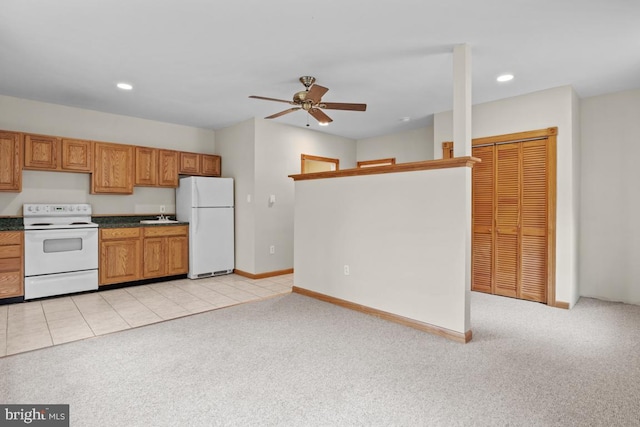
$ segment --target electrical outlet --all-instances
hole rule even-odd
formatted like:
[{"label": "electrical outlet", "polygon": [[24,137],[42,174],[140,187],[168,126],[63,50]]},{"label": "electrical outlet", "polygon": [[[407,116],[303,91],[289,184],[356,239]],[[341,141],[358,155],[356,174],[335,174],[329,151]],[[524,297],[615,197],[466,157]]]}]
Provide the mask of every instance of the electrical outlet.
[{"label": "electrical outlet", "polygon": [[160,205],[160,213],[165,213],[166,210],[166,206],[164,205]]},{"label": "electrical outlet", "polygon": [[272,245],[269,248],[269,253],[271,254],[275,254],[275,247],[276,246]]},{"label": "electrical outlet", "polygon": [[344,265],[344,275],[348,276],[349,274],[350,276],[350,269],[349,265]]}]

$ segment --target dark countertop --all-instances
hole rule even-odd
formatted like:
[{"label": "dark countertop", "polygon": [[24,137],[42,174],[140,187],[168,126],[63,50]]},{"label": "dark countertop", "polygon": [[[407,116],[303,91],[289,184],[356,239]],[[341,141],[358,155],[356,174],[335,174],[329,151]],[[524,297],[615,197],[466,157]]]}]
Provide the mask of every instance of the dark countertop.
[{"label": "dark countertop", "polygon": [[23,219],[20,217],[0,217],[0,231],[7,231],[24,230],[23,223]]},{"label": "dark countertop", "polygon": [[[177,222],[154,224],[140,224],[141,220],[157,219],[157,216],[146,215],[140,216],[93,216],[92,221],[98,224],[100,228],[126,228],[147,226],[154,227],[159,226],[161,227],[175,225],[188,225],[188,222]],[[23,221],[23,217],[0,217],[0,231],[20,231],[24,230]],[[170,215],[170,217],[175,218],[175,215]]]},{"label": "dark countertop", "polygon": [[[92,221],[98,224],[100,228],[127,228],[147,226],[155,227],[157,226],[188,225],[188,222],[177,222],[153,224],[141,224],[140,221],[145,220],[153,220],[157,219],[157,216],[148,215],[134,216],[126,215],[128,216],[92,216]],[[168,217],[175,218],[175,215],[168,215]]]}]

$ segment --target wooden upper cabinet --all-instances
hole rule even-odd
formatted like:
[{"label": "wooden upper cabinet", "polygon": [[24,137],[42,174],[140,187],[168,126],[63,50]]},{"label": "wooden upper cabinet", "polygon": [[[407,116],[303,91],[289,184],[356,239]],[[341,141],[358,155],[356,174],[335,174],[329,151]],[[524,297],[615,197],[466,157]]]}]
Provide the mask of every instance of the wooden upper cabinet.
[{"label": "wooden upper cabinet", "polygon": [[178,152],[170,150],[157,149],[146,147],[135,147],[135,186],[148,186],[169,187],[173,188],[178,187]]},{"label": "wooden upper cabinet", "polygon": [[187,175],[199,175],[201,170],[201,165],[199,155],[196,153],[180,152],[180,156],[179,173]]},{"label": "wooden upper cabinet", "polygon": [[24,167],[27,169],[54,170],[58,169],[59,165],[60,138],[53,136],[25,134],[24,139],[25,150],[24,161]]},{"label": "wooden upper cabinet", "polygon": [[180,164],[179,173],[186,175],[218,176],[221,174],[221,160],[220,156],[214,155],[185,152],[180,152]]},{"label": "wooden upper cabinet", "polygon": [[158,150],[153,148],[145,147],[135,147],[135,186],[153,186],[157,185],[158,179],[158,162],[157,158]]},{"label": "wooden upper cabinet", "polygon": [[20,192],[22,187],[22,172],[23,150],[21,135],[15,132],[0,131],[0,191]]},{"label": "wooden upper cabinet", "polygon": [[91,193],[96,194],[132,194],[134,182],[134,147],[127,145],[96,142],[94,149],[95,153],[94,160],[94,171],[91,181]]},{"label": "wooden upper cabinet", "polygon": [[61,144],[61,168],[63,171],[86,172],[91,172],[93,165],[93,142],[91,141],[72,139],[63,138]]},{"label": "wooden upper cabinet", "polygon": [[43,135],[26,134],[24,137],[24,169],[61,171],[82,172],[91,172],[92,162],[92,142],[81,140],[61,138],[53,136]]},{"label": "wooden upper cabinet", "polygon": [[207,176],[221,176],[221,160],[220,156],[215,155],[211,155],[201,154],[201,174]]},{"label": "wooden upper cabinet", "polygon": [[178,170],[178,152],[170,150],[158,150],[158,186],[167,187],[178,187],[179,183]]}]

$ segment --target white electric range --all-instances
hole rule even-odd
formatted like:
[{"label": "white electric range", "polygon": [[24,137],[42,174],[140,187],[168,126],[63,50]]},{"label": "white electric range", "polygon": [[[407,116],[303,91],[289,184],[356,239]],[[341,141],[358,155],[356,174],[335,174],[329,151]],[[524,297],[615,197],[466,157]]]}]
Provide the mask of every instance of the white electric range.
[{"label": "white electric range", "polygon": [[24,259],[25,265],[25,300],[98,289],[98,224],[91,222],[91,206],[87,204],[23,204],[23,221],[25,232]]}]

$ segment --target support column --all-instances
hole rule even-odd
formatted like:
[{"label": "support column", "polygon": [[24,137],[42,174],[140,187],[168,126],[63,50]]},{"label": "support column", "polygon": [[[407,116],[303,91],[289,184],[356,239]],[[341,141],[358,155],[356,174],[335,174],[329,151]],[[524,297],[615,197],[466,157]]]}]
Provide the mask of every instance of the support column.
[{"label": "support column", "polygon": [[[471,49],[466,43],[454,47],[453,56],[453,127],[454,157],[471,156],[472,108]],[[465,331],[471,331],[470,317],[471,279],[471,244],[472,238],[471,234],[472,210],[472,184],[471,169],[466,167],[465,188],[465,213],[467,226],[465,234],[465,291],[464,295],[465,301]]]},{"label": "support column", "polygon": [[471,99],[472,95],[471,62],[471,52],[470,47],[466,44],[462,44],[454,47],[453,56],[453,127],[454,157],[471,156],[471,108],[472,104]]}]

